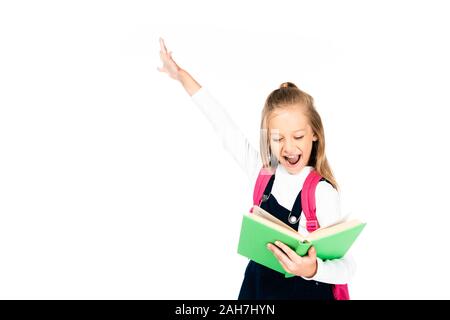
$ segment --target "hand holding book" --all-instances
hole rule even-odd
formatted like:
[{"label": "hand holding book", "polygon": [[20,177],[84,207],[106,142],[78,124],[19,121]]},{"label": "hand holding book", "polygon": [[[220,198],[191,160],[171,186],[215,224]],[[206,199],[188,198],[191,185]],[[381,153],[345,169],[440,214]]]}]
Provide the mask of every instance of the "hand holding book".
[{"label": "hand holding book", "polygon": [[315,248],[311,246],[308,251],[308,254],[304,256],[300,256],[288,246],[280,241],[275,241],[275,245],[270,243],[266,246],[274,255],[277,259],[280,264],[287,273],[308,278],[312,278],[316,274],[317,270],[317,257]]},{"label": "hand holding book", "polygon": [[[306,278],[314,277],[317,267],[313,264],[317,262],[316,256],[323,260],[339,259],[343,257],[367,224],[356,220],[344,221],[328,227],[318,229],[305,237],[260,207],[254,205],[252,214],[245,214],[242,221],[240,237],[238,247],[238,253],[256,262],[281,273],[288,277],[295,275],[300,275]],[[280,242],[277,246],[272,245],[270,252],[266,244]]]}]

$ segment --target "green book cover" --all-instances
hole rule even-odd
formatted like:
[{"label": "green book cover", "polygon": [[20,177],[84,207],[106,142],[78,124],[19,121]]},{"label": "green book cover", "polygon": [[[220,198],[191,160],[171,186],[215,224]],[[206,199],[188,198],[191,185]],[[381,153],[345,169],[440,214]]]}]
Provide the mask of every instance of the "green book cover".
[{"label": "green book cover", "polygon": [[243,217],[238,247],[238,253],[256,262],[283,274],[287,277],[293,276],[285,271],[280,264],[271,251],[267,249],[267,243],[273,243],[278,240],[286,244],[298,254],[302,256],[306,255],[311,245],[314,245],[319,258],[326,260],[342,258],[354,242],[365,226],[366,224],[356,220],[342,222],[326,228],[319,229],[311,233],[306,237],[302,237],[299,233],[258,206],[254,206],[253,213],[243,215]]}]

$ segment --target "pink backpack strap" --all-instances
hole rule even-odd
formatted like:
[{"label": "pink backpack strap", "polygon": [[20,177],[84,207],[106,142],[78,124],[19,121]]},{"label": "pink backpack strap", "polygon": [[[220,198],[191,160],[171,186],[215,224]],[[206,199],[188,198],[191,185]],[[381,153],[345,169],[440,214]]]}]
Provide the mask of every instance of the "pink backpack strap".
[{"label": "pink backpack strap", "polygon": [[305,180],[302,188],[301,199],[302,209],[306,219],[306,226],[309,233],[319,228],[319,224],[316,215],[315,192],[316,187],[322,177],[313,169],[309,174]]},{"label": "pink backpack strap", "polygon": [[[301,197],[302,209],[306,219],[306,224],[308,232],[311,232],[315,230],[320,227],[316,215],[315,190],[318,184],[322,177],[313,169],[307,177],[303,185]],[[332,289],[335,300],[350,300],[349,292],[347,284],[340,285],[333,285]]]},{"label": "pink backpack strap", "polygon": [[[253,193],[253,205],[259,205],[261,202],[262,197],[265,189],[273,174],[273,171],[263,168],[260,171],[256,181]],[[253,206],[250,210],[251,213],[253,210]]]}]

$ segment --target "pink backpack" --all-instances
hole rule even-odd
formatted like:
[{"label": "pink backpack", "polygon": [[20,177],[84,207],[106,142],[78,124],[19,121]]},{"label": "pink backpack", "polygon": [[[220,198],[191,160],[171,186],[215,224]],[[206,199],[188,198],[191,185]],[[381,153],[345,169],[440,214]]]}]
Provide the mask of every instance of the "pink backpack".
[{"label": "pink backpack", "polygon": [[[306,219],[306,225],[308,232],[312,232],[320,227],[316,215],[315,192],[316,187],[322,177],[314,170],[312,170],[305,180],[302,189],[301,200],[302,209]],[[254,189],[253,196],[253,204],[256,205],[260,204],[264,191],[273,173],[267,169],[262,168],[259,173]],[[333,293],[336,300],[350,300],[347,283],[343,285],[332,285]],[[251,213],[253,208],[249,209]]]}]

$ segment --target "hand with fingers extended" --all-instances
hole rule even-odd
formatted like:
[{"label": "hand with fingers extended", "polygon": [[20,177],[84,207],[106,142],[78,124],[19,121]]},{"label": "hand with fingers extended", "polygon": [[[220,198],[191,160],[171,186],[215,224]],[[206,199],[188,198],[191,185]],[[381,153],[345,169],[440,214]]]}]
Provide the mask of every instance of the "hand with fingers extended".
[{"label": "hand with fingers extended", "polygon": [[268,243],[267,247],[274,255],[285,270],[288,273],[307,278],[312,278],[316,274],[317,270],[317,258],[315,248],[311,247],[308,251],[308,255],[303,256],[299,256],[298,254],[285,244],[279,241],[275,241],[275,244]]},{"label": "hand with fingers extended", "polygon": [[163,39],[159,37],[160,49],[160,58],[163,64],[162,68],[161,66],[156,69],[161,72],[167,73],[172,79],[179,80],[180,76],[180,71],[181,69],[172,58],[172,51],[170,52],[169,53],[167,49]]},{"label": "hand with fingers extended", "polygon": [[173,79],[178,80],[182,84],[184,88],[191,96],[197,92],[201,87],[199,83],[185,70],[179,67],[172,57],[172,52],[169,52],[167,49],[163,39],[159,37],[160,49],[160,58],[163,64],[162,67],[158,67],[157,70],[161,72],[166,73]]}]

